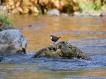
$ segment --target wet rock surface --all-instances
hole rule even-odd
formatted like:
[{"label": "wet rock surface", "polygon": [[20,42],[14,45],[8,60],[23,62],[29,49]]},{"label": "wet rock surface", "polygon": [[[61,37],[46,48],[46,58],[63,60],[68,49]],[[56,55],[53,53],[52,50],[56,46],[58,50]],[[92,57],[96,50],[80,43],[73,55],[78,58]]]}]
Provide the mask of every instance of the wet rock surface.
[{"label": "wet rock surface", "polygon": [[27,44],[26,40],[23,36],[20,31],[13,29],[10,29],[2,31],[0,33],[0,55],[3,55],[1,56],[6,55],[12,55],[18,53],[26,53],[26,44]]},{"label": "wet rock surface", "polygon": [[81,59],[90,60],[92,59],[88,56],[83,53],[85,52],[83,52],[79,49],[77,47],[70,45],[72,44],[65,41],[62,41],[56,44],[55,43],[46,48],[43,48],[36,53],[33,57],[34,58],[44,57],[55,58],[66,58],[70,59],[74,58]]},{"label": "wet rock surface", "polygon": [[9,29],[15,29],[13,27],[9,25],[4,25],[6,26],[0,26],[0,31],[1,31]]},{"label": "wet rock surface", "polygon": [[0,56],[0,63],[3,59],[3,56]]}]

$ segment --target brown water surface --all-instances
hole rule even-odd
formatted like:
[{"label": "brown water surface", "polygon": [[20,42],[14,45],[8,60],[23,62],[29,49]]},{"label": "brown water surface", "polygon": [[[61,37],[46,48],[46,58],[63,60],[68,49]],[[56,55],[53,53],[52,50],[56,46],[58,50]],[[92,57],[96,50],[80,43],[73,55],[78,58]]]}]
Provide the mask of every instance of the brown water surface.
[{"label": "brown water surface", "polygon": [[[0,78],[3,79],[106,79],[106,17],[85,17],[59,16],[40,16],[38,17],[30,15],[13,15],[15,16],[10,16],[10,17],[13,22],[15,28],[21,31],[25,38],[26,38],[28,46],[27,47],[27,54],[25,55],[19,55],[9,56],[5,57],[3,61],[0,64]],[[30,57],[34,55],[35,51],[36,52],[43,47],[46,47],[53,43],[52,42],[50,39],[50,35],[54,35],[59,36],[62,38],[58,41],[66,40],[69,41],[74,45],[81,49],[84,52],[91,57],[93,61],[88,61],[75,59],[69,60],[71,59],[60,59],[44,58],[40,58],[34,59]]]},{"label": "brown water surface", "polygon": [[[39,50],[41,48],[49,45],[53,42],[50,41],[50,35],[54,35],[59,36],[61,37],[60,41],[65,40],[76,40],[93,39],[99,39],[106,38],[106,17],[73,17],[71,16],[67,17],[63,16],[59,17],[57,16],[41,16],[37,17],[33,16],[29,16],[25,15],[27,16],[12,16],[11,18],[16,29],[19,29],[23,34],[26,39],[27,39],[28,43],[27,51],[30,52],[35,52]],[[99,33],[101,34],[98,34]]]}]

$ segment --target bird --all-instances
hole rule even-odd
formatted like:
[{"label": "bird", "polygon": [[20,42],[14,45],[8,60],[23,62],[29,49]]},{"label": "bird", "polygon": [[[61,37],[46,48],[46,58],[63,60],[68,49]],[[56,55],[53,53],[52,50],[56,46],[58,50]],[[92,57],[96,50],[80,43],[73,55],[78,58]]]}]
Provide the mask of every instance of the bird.
[{"label": "bird", "polygon": [[51,35],[50,38],[51,36],[51,41],[55,42],[54,43],[60,39],[58,38],[62,38],[60,37],[56,37],[58,36]]}]

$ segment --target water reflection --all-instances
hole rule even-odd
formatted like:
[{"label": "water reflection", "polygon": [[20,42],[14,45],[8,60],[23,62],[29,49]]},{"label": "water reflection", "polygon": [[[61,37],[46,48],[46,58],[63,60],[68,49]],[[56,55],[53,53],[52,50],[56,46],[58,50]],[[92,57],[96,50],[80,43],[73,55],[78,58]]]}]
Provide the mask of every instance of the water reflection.
[{"label": "water reflection", "polygon": [[[106,38],[106,32],[105,28],[106,30],[105,24],[106,26],[106,17],[70,17],[72,16],[67,17],[61,16],[62,17],[52,16],[43,16],[39,17],[31,16],[20,16],[22,17],[16,16],[12,16],[11,18],[13,21],[15,28],[20,30],[23,34],[27,40],[28,42],[28,46],[27,51],[29,52],[33,52],[37,51],[41,48],[45,46],[47,46],[51,44],[52,42],[50,40],[50,35],[56,35],[62,37],[60,40],[60,41],[65,40],[78,40],[79,43],[79,40],[98,40],[98,41],[102,39]],[[89,41],[88,45],[90,43]]]},{"label": "water reflection", "polygon": [[[27,53],[26,55],[16,55],[12,56],[4,57],[4,59],[0,64],[0,78],[5,79],[17,78],[26,79],[24,78],[31,79],[105,79],[106,73],[106,49],[106,17],[74,17],[68,16],[70,17],[60,16],[61,17],[53,16],[41,16],[39,17],[23,15],[15,15],[10,17],[12,20],[16,29],[20,30],[28,42]],[[50,35],[54,35],[62,37],[59,41],[66,40],[72,43],[72,45],[74,45],[81,49],[84,52],[90,56],[93,60],[94,61],[89,61],[74,59],[71,60],[67,59],[62,59],[44,58],[40,58],[34,59],[30,57],[34,55],[34,53],[43,47],[46,47],[52,43],[50,40]]]},{"label": "water reflection", "polygon": [[70,79],[70,78],[79,79],[84,79],[82,78],[87,79],[98,78],[98,79],[100,78],[105,79],[106,73],[106,58],[105,60],[106,56],[103,54],[94,54],[89,56],[94,60],[92,61],[88,61],[75,59],[69,60],[71,59],[61,59],[45,58],[39,58],[35,59],[33,58],[29,58],[34,54],[32,53],[28,53],[30,54],[22,55],[18,55],[5,57],[5,59],[2,63],[1,61],[0,68],[0,75],[1,77],[9,79],[17,77],[18,78],[24,79],[27,78],[32,79],[32,78],[36,79],[34,78],[41,79],[65,79],[69,78]]}]

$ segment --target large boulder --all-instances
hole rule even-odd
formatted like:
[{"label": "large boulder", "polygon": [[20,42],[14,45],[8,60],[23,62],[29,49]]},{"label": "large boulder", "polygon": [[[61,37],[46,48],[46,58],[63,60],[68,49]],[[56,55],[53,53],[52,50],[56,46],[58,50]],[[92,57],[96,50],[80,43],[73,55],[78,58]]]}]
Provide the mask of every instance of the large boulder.
[{"label": "large boulder", "polygon": [[76,58],[80,59],[91,60],[91,58],[89,56],[85,55],[85,53],[81,51],[81,50],[76,47],[71,45],[72,44],[65,41],[62,41],[56,44],[53,44],[46,48],[43,48],[36,53],[33,57],[34,58],[44,57],[57,58],[66,58],[71,59],[75,57]]},{"label": "large boulder", "polygon": [[10,29],[2,31],[0,33],[0,55],[3,55],[1,56],[6,55],[12,55],[18,53],[26,53],[26,47],[27,43],[26,40],[20,32],[20,31],[13,29]]}]

